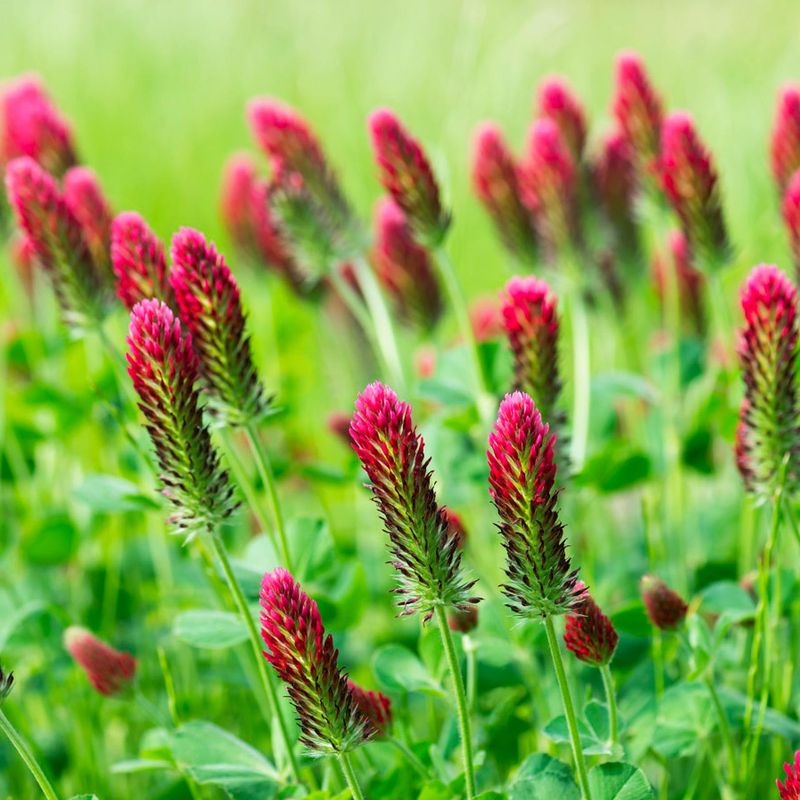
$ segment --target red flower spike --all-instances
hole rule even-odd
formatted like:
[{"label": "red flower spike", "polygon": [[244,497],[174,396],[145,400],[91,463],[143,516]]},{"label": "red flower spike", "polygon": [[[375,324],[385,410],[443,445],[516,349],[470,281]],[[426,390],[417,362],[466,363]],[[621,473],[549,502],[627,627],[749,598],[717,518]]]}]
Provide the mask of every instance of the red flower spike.
[{"label": "red flower spike", "polygon": [[438,185],[427,157],[418,141],[412,137],[393,112],[387,109],[378,109],[369,116],[369,126],[374,154],[380,173],[381,184],[405,213],[414,232],[423,242],[431,246],[436,246],[443,240],[450,223],[450,215],[443,209]]},{"label": "red flower spike", "polygon": [[673,269],[676,273],[682,318],[688,321],[693,332],[699,336],[705,329],[705,314],[704,294],[706,282],[703,273],[695,267],[693,256],[685,236],[681,231],[671,231],[668,238],[668,253],[665,258],[660,252],[655,254],[653,265],[653,275],[658,298],[663,304],[666,294],[667,269]]},{"label": "red flower spike", "polygon": [[800,167],[800,87],[793,85],[784,86],[779,95],[771,141],[771,163],[774,180],[781,195],[785,191],[791,177]]},{"label": "red flower spike", "polygon": [[117,294],[123,303],[129,310],[141,300],[155,298],[163,300],[167,305],[174,306],[174,297],[171,289],[164,245],[155,235],[142,216],[135,212],[123,212],[113,219],[111,233],[111,260],[117,283]]},{"label": "red flower spike", "polygon": [[794,487],[798,478],[800,447],[800,425],[798,421],[798,392],[796,380],[796,362],[798,337],[797,296],[795,288],[786,276],[774,266],[762,264],[754,268],[741,292],[741,305],[746,324],[740,335],[738,350],[745,387],[745,402],[742,406],[741,427],[738,444],[741,458],[747,462],[751,476],[750,491],[768,497],[776,487],[784,459],[789,457],[786,475],[787,486]]},{"label": "red flower spike", "polygon": [[795,271],[796,281],[800,276],[800,168],[789,179],[782,202],[782,215],[789,235],[789,239]]},{"label": "red flower spike", "polygon": [[202,376],[212,401],[213,410],[229,424],[242,425],[263,415],[270,404],[260,382],[251,354],[250,341],[245,330],[246,320],[241,305],[238,285],[220,253],[199,231],[183,227],[173,238],[171,252],[173,265],[170,275],[170,281],[183,324],[192,334],[194,347],[199,357]]},{"label": "red flower spike", "polygon": [[163,493],[170,501],[174,512],[168,521],[190,539],[202,531],[213,531],[235,506],[231,500],[233,490],[212,445],[208,429],[204,422],[196,384],[200,368],[189,333],[184,337],[179,321],[164,303],[152,299],[140,302],[132,309],[128,340],[128,371],[139,398],[139,406],[146,419],[146,427],[153,443],[161,474]]},{"label": "red flower spike", "polygon": [[623,52],[618,56],[616,66],[616,84],[613,105],[613,113],[619,124],[625,138],[629,143],[641,167],[648,171],[652,167],[660,151],[660,140],[663,115],[661,101],[651,84],[641,59],[635,52]]},{"label": "red flower spike", "polygon": [[598,667],[607,665],[612,659],[618,643],[619,637],[610,619],[605,616],[582,582],[578,581],[575,588],[580,595],[580,600],[573,610],[566,618],[564,640],[567,649],[581,661]]},{"label": "red flower spike", "polygon": [[69,169],[64,175],[63,184],[64,200],[79,222],[83,230],[85,239],[98,270],[102,273],[111,274],[110,248],[113,213],[109,204],[102,191],[95,173],[87,167],[77,166]]},{"label": "red flower spike", "polygon": [[785,763],[784,768],[786,778],[783,784],[780,780],[776,780],[776,784],[779,791],[781,800],[800,800],[800,751],[796,752],[793,764]]},{"label": "red flower spike", "polygon": [[391,564],[396,570],[399,586],[393,591],[400,596],[401,616],[420,611],[429,620],[438,604],[451,609],[466,610],[479,599],[468,596],[475,582],[464,582],[461,572],[461,551],[457,537],[451,531],[446,512],[438,506],[423,440],[413,425],[410,407],[389,388],[378,382],[368,385],[358,397],[350,429],[352,444],[371,483],[370,487],[390,540]]},{"label": "red flower spike", "polygon": [[662,630],[673,630],[683,623],[687,613],[688,607],[684,600],[663,581],[653,575],[644,575],[640,582],[640,591],[645,607],[648,616],[653,625]]},{"label": "red flower spike", "polygon": [[661,184],[669,202],[680,220],[683,231],[693,251],[714,267],[721,266],[730,255],[730,246],[722,212],[717,173],[710,154],[699,138],[691,117],[683,112],[675,112],[666,117],[662,130],[662,149],[659,165]]},{"label": "red flower spike", "polygon": [[316,604],[285,569],[278,568],[263,576],[260,595],[261,615],[261,634],[267,648],[264,655],[287,687],[288,693],[296,712],[301,731],[301,742],[313,752],[321,754],[347,752],[378,735],[379,731],[368,715],[361,709],[344,673],[338,665],[338,654],[331,635],[326,633]]},{"label": "red flower spike", "polygon": [[539,116],[551,119],[558,127],[564,140],[570,151],[573,160],[577,165],[581,160],[586,140],[586,116],[580,101],[564,79],[558,76],[553,76],[544,79],[539,87],[537,102]]},{"label": "red flower spike", "polygon": [[258,180],[255,161],[246,153],[236,153],[229,159],[224,168],[221,191],[220,208],[223,223],[234,244],[241,250],[253,255],[257,249],[252,212],[253,190]]},{"label": "red flower spike", "polygon": [[497,421],[490,435],[488,453],[490,494],[501,519],[499,528],[507,555],[505,569],[508,581],[502,588],[509,601],[508,606],[514,613],[524,617],[543,617],[568,613],[580,602],[581,594],[576,592],[577,570],[572,570],[566,551],[563,526],[557,513],[556,467],[554,452],[556,440],[530,397],[521,392],[506,395],[500,406]]},{"label": "red flower spike", "polygon": [[475,193],[490,216],[501,240],[512,255],[527,263],[535,261],[538,250],[535,228],[531,214],[523,202],[516,160],[504,141],[499,126],[492,123],[484,123],[476,132],[473,155],[472,180]]},{"label": "red flower spike", "polygon": [[7,167],[6,183],[9,199],[23,233],[30,244],[37,260],[48,273],[65,320],[69,324],[78,328],[94,324],[104,315],[109,300],[104,278],[98,271],[93,261],[81,225],[65,201],[53,177],[28,157],[14,159]]},{"label": "red flower spike", "polygon": [[379,736],[385,735],[393,720],[391,701],[386,695],[378,691],[371,691],[363,689],[352,681],[348,681],[348,686],[353,696],[356,706],[365,717],[369,720]]},{"label": "red flower spike", "polygon": [[64,646],[76,662],[84,671],[93,687],[102,695],[109,696],[120,693],[133,681],[136,670],[136,660],[130,654],[116,650],[100,640],[89,631],[77,626],[69,626],[64,633]]},{"label": "red flower spike", "polygon": [[375,242],[373,256],[377,275],[381,283],[393,299],[399,316],[409,322],[415,322],[428,331],[435,326],[443,312],[443,303],[437,276],[428,250],[414,240],[408,221],[402,209],[390,198],[384,197],[377,203],[375,217]]}]

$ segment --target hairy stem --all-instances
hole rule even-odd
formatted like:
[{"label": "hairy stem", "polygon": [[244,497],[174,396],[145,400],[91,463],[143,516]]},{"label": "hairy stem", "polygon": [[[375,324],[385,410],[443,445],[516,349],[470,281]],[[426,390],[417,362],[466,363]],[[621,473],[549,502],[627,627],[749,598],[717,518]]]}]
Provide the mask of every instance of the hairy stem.
[{"label": "hairy stem", "polygon": [[361,789],[351,763],[349,754],[343,752],[338,754],[338,759],[346,781],[354,800],[364,800],[364,796]]},{"label": "hairy stem", "polygon": [[26,742],[0,708],[0,730],[5,734],[24,762],[47,800],[59,800],[58,796],[27,742]]}]

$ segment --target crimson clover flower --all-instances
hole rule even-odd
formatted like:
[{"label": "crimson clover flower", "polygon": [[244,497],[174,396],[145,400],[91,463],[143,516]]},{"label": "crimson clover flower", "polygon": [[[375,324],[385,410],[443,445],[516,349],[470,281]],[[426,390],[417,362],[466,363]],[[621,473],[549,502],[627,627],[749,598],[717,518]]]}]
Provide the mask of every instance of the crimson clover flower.
[{"label": "crimson clover flower", "polygon": [[331,635],[326,633],[316,604],[302,589],[287,570],[279,567],[263,576],[260,595],[261,615],[261,633],[266,646],[265,656],[287,688],[290,699],[296,711],[301,731],[301,742],[315,754],[347,752],[378,735],[379,730],[370,716],[363,710],[338,662],[338,653]]},{"label": "crimson clover flower", "polygon": [[782,216],[789,235],[789,239],[795,271],[796,280],[800,275],[800,168],[791,177],[786,187],[782,203]]},{"label": "crimson clover flower", "polygon": [[370,721],[376,732],[376,736],[384,736],[391,725],[393,717],[391,701],[386,695],[378,691],[365,690],[352,681],[348,681],[348,686],[353,696],[356,706],[366,718]]},{"label": "crimson clover flower", "polygon": [[665,119],[662,129],[662,148],[659,164],[661,185],[670,204],[680,220],[682,229],[692,250],[712,266],[721,266],[730,255],[730,245],[723,215],[717,173],[710,153],[698,136],[691,116],[684,112],[674,112]]},{"label": "crimson clover flower", "polygon": [[69,626],[64,633],[64,646],[78,665],[82,668],[93,687],[101,694],[107,696],[118,694],[128,686],[134,679],[137,663],[135,658],[128,653],[119,651],[99,639],[87,629],[77,626]]},{"label": "crimson clover flower", "polygon": [[357,399],[350,427],[351,442],[371,483],[370,487],[390,540],[391,563],[397,572],[398,586],[394,591],[400,598],[401,616],[421,612],[427,622],[433,614],[436,606],[465,611],[479,600],[468,595],[476,581],[467,582],[462,578],[459,539],[450,526],[447,513],[437,504],[429,462],[425,455],[423,437],[415,430],[409,405],[401,401],[389,387],[377,382],[367,386]]},{"label": "crimson clover flower", "polygon": [[258,179],[255,160],[248,153],[236,153],[229,158],[224,168],[220,199],[221,216],[226,229],[234,243],[239,249],[253,255],[258,251],[252,215],[252,191]]},{"label": "crimson clover flower", "polygon": [[694,264],[694,258],[686,238],[682,232],[676,230],[669,233],[666,254],[656,252],[652,266],[656,290],[661,303],[665,303],[667,274],[666,270],[674,270],[677,283],[682,319],[685,319],[696,334],[701,334],[705,328],[705,317],[704,294],[706,282],[704,275]]},{"label": "crimson clover flower", "polygon": [[798,453],[800,449],[800,425],[798,421],[798,394],[796,378],[796,365],[798,330],[796,289],[785,275],[773,265],[762,264],[753,269],[741,292],[741,305],[746,324],[740,334],[738,350],[745,387],[745,402],[742,406],[738,447],[749,468],[749,489],[757,494],[769,495],[776,487],[784,459],[789,458],[786,474],[787,485],[794,486],[798,476]]},{"label": "crimson clover flower", "polygon": [[644,575],[640,582],[640,591],[645,607],[648,616],[653,625],[661,630],[673,630],[683,623],[689,608],[680,595],[669,587],[663,580],[651,575]]},{"label": "crimson clover flower", "polygon": [[781,800],[800,800],[800,751],[795,753],[794,762],[791,764],[785,762],[784,767],[786,778],[783,784],[780,780],[776,780],[776,784],[779,791]]},{"label": "crimson clover flower", "polygon": [[607,665],[612,659],[618,643],[619,637],[610,619],[603,613],[582,582],[578,581],[575,587],[580,597],[579,602],[566,617],[564,638],[565,646],[581,661],[598,667]]},{"label": "crimson clover flower", "polygon": [[12,160],[7,169],[5,178],[9,199],[23,233],[30,245],[37,261],[46,271],[51,281],[66,323],[78,329],[97,323],[106,312],[110,295],[110,282],[105,274],[98,269],[93,259],[83,230],[77,218],[66,202],[53,177],[28,156]]},{"label": "crimson clover flower", "polygon": [[379,170],[381,184],[405,213],[414,232],[426,245],[436,246],[443,240],[450,223],[450,214],[443,208],[439,188],[429,161],[419,142],[410,134],[393,112],[387,109],[378,109],[369,116],[369,127],[374,154]]},{"label": "crimson clover flower", "polygon": [[530,212],[523,202],[516,160],[505,142],[498,126],[493,123],[483,123],[476,132],[473,150],[472,181],[475,193],[491,218],[502,242],[512,255],[526,262],[534,261],[538,250],[535,226]]},{"label": "crimson clover flower", "polygon": [[171,251],[173,263],[170,280],[182,322],[191,333],[194,348],[199,357],[201,373],[210,396],[213,410],[229,424],[239,425],[246,424],[264,414],[269,404],[252,359],[250,340],[245,331],[246,319],[241,306],[239,288],[223,257],[201,233],[189,228],[183,228],[173,237]]},{"label": "crimson clover flower", "polygon": [[3,670],[1,665],[0,668],[0,706],[8,696],[13,688],[14,676],[12,672]]},{"label": "crimson clover flower", "polygon": [[780,90],[772,133],[770,149],[772,173],[780,194],[785,191],[791,177],[800,167],[800,87],[793,85],[787,85]]},{"label": "crimson clover flower", "polygon": [[399,315],[404,320],[417,323],[429,331],[435,326],[443,311],[442,295],[436,273],[428,250],[414,239],[407,219],[401,208],[390,197],[383,197],[377,204],[375,216],[375,240],[373,255],[377,275],[381,283],[393,299]]},{"label": "crimson clover flower", "polygon": [[586,116],[580,101],[564,79],[559,76],[551,76],[543,80],[539,87],[537,99],[537,104],[539,116],[551,119],[557,125],[575,163],[579,164],[582,158],[586,139]]},{"label": "crimson clover flower", "polygon": [[174,305],[174,296],[169,281],[169,274],[164,246],[148,225],[142,216],[135,212],[122,212],[112,221],[111,236],[111,260],[117,283],[117,295],[129,311],[141,300],[155,298],[160,299],[170,306]]},{"label": "crimson clover flower", "polygon": [[199,365],[190,334],[183,335],[180,323],[168,306],[155,298],[137,303],[132,310],[128,339],[128,371],[139,398],[139,407],[145,416],[147,429],[153,444],[160,469],[163,492],[174,508],[169,522],[190,539],[201,532],[213,530],[233,511],[232,488],[212,444],[208,429],[204,422],[196,385],[199,375]]},{"label": "crimson clover flower", "polygon": [[499,527],[507,557],[505,570],[508,582],[501,588],[509,601],[508,606],[514,613],[524,617],[544,617],[569,613],[580,603],[581,595],[576,589],[578,571],[572,569],[566,550],[563,527],[557,511],[556,468],[554,453],[556,438],[542,418],[531,397],[521,391],[505,396],[500,406],[497,421],[490,435],[488,453],[490,494],[501,519]]}]

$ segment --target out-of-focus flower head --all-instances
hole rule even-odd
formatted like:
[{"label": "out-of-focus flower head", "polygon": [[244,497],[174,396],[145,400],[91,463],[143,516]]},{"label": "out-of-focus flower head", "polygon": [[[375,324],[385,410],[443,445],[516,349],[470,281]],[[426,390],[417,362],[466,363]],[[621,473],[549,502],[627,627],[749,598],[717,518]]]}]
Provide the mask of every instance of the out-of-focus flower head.
[{"label": "out-of-focus flower head", "polygon": [[664,581],[652,575],[644,575],[640,582],[640,590],[647,614],[653,625],[662,630],[671,630],[677,628],[685,619],[688,609],[687,605],[678,593],[668,587]]},{"label": "out-of-focus flower head", "polygon": [[580,101],[564,79],[559,76],[551,76],[543,80],[540,85],[537,96],[537,105],[539,116],[552,119],[558,127],[576,165],[581,163],[586,139],[586,116]]},{"label": "out-of-focus flower head", "polygon": [[106,644],[85,628],[70,625],[64,632],[64,646],[76,662],[84,671],[91,684],[100,694],[108,696],[120,693],[133,681],[136,670],[136,659],[128,653],[119,651]]},{"label": "out-of-focus flower head", "polygon": [[798,169],[789,180],[784,193],[782,204],[782,214],[789,237],[790,246],[795,269],[796,282],[800,275],[800,169]]},{"label": "out-of-focus flower head", "polygon": [[500,338],[503,333],[503,322],[500,302],[496,296],[477,297],[469,306],[469,314],[470,322],[476,341],[481,342],[488,341]]},{"label": "out-of-focus flower head", "polygon": [[90,168],[75,165],[64,174],[63,185],[64,200],[81,225],[87,244],[98,271],[107,275],[109,281],[113,281],[110,252],[113,215],[110,205],[103,192],[96,175]]},{"label": "out-of-focus flower head", "polygon": [[791,177],[800,167],[800,87],[793,85],[787,85],[782,88],[779,94],[771,140],[771,163],[774,180],[781,195],[785,191]]},{"label": "out-of-focus flower head", "polygon": [[391,725],[393,717],[391,701],[386,695],[379,691],[366,690],[352,681],[348,681],[348,686],[353,695],[357,707],[370,721],[377,732],[377,736],[384,736]]}]

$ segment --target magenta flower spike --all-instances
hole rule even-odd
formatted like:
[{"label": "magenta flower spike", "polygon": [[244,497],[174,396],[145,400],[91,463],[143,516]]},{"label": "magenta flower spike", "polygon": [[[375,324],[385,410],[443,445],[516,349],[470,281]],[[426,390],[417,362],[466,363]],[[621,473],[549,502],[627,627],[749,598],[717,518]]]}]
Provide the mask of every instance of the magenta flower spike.
[{"label": "magenta flower spike", "polygon": [[235,153],[225,164],[221,188],[220,209],[223,223],[234,244],[241,250],[252,256],[257,252],[256,237],[253,222],[253,190],[258,181],[257,168],[254,160],[248,153]]},{"label": "magenta flower spike", "polygon": [[301,741],[311,752],[319,754],[338,754],[347,752],[378,735],[378,729],[359,704],[345,674],[338,665],[338,654],[331,635],[326,633],[316,604],[285,569],[278,568],[263,576],[260,595],[261,615],[261,633],[266,646],[265,656],[287,688],[290,699],[295,709],[301,732]]},{"label": "magenta flower spike", "polygon": [[770,145],[771,164],[773,176],[780,195],[784,193],[791,177],[800,167],[800,86],[788,85],[780,89]]},{"label": "magenta flower spike", "polygon": [[378,691],[365,690],[352,681],[348,681],[348,686],[353,695],[356,706],[365,717],[370,721],[376,732],[376,736],[382,736],[386,734],[392,722],[393,717],[391,701],[386,695]]},{"label": "magenta flower spike", "polygon": [[578,660],[599,667],[609,664],[617,647],[619,637],[610,619],[603,613],[582,582],[578,581],[575,588],[581,598],[574,609],[566,616],[564,642],[567,649],[575,655]]},{"label": "magenta flower spike", "polygon": [[102,695],[109,696],[121,693],[134,680],[136,669],[136,660],[132,655],[114,649],[83,627],[71,626],[64,631],[64,646],[78,665],[82,668],[93,687]]},{"label": "magenta flower spike", "polygon": [[260,382],[252,357],[249,338],[246,333],[246,319],[241,306],[239,288],[223,257],[201,233],[189,228],[183,228],[173,237],[171,251],[173,263],[170,280],[182,322],[192,335],[193,345],[199,357],[200,368],[205,386],[210,396],[212,410],[230,425],[244,425],[263,415],[268,409],[269,401]]},{"label": "magenta flower spike", "polygon": [[168,306],[156,299],[142,300],[132,309],[128,340],[128,371],[139,398],[139,406],[146,419],[146,426],[154,447],[161,473],[162,491],[173,507],[170,523],[189,540],[201,532],[211,532],[236,507],[232,500],[232,487],[212,445],[208,429],[204,422],[196,384],[199,377],[199,365],[190,334],[184,335],[180,323]]},{"label": "magenta flower spike", "polygon": [[798,477],[798,457],[800,453],[800,424],[798,420],[798,396],[796,369],[798,330],[796,289],[788,278],[773,265],[762,264],[754,268],[741,291],[741,305],[746,324],[740,334],[738,350],[745,387],[745,396],[740,419],[741,430],[737,450],[748,465],[751,478],[749,489],[757,494],[768,496],[776,489],[784,458],[789,458],[786,473],[787,486],[794,487]]},{"label": "magenta flower spike", "polygon": [[437,504],[429,462],[425,455],[423,439],[413,425],[410,406],[400,400],[390,388],[378,382],[368,385],[357,399],[350,427],[351,442],[370,481],[370,488],[379,510],[390,542],[391,562],[397,573],[399,602],[402,616],[420,611],[428,621],[438,606],[465,611],[479,600],[468,595],[475,582],[464,582],[461,572],[461,552],[458,539],[451,529],[446,511]]},{"label": "magenta flower spike", "polygon": [[450,223],[450,214],[443,208],[439,187],[427,156],[419,143],[406,129],[395,114],[387,109],[378,109],[371,114],[368,122],[374,154],[379,170],[381,184],[405,213],[416,236],[428,246],[436,246],[444,239]]},{"label": "magenta flower spike", "polygon": [[381,283],[393,300],[399,316],[405,321],[417,324],[428,331],[434,328],[443,311],[443,301],[437,276],[428,250],[414,239],[406,216],[400,207],[389,197],[382,197],[376,206],[374,227],[375,231],[375,241],[373,255],[376,273]]},{"label": "magenta flower spike", "polygon": [[580,603],[581,593],[576,590],[578,571],[572,569],[557,508],[556,467],[554,452],[556,438],[542,418],[531,397],[520,391],[505,396],[500,406],[497,421],[489,437],[488,453],[490,494],[501,519],[499,528],[506,551],[506,575],[508,581],[502,588],[511,610],[522,617],[541,618],[569,613]]},{"label": "magenta flower spike", "polygon": [[698,136],[692,118],[684,112],[674,112],[665,119],[662,130],[662,149],[659,165],[662,187],[670,204],[680,220],[683,231],[692,250],[712,267],[722,266],[730,255],[730,245],[723,216],[717,174],[711,155]]},{"label": "magenta flower spike", "polygon": [[92,258],[84,232],[77,218],[65,201],[53,177],[27,156],[13,160],[8,166],[6,173],[6,185],[10,202],[14,210],[19,226],[30,245],[37,261],[46,271],[51,281],[66,324],[79,329],[96,324],[105,314],[110,294],[104,275],[97,268]]},{"label": "magenta flower spike", "polygon": [[776,784],[780,794],[780,800],[800,800],[800,751],[795,753],[794,761],[792,764],[784,763],[784,769],[786,776],[785,782],[776,779]]},{"label": "magenta flower spike", "polygon": [[498,126],[493,123],[485,123],[477,130],[474,141],[472,171],[472,183],[476,195],[488,213],[502,242],[512,255],[527,263],[535,261],[539,249],[532,215],[523,202],[516,160],[505,142]]},{"label": "magenta flower spike", "polygon": [[789,237],[790,246],[795,270],[796,282],[800,275],[800,169],[798,169],[789,180],[784,193],[782,204],[782,215]]},{"label": "magenta flower spike", "polygon": [[122,212],[112,221],[111,238],[111,260],[117,283],[117,295],[129,311],[141,300],[155,298],[163,300],[167,305],[174,306],[174,297],[169,281],[169,274],[164,246],[147,224],[143,217],[135,212]]},{"label": "magenta flower spike", "polygon": [[681,596],[673,590],[662,580],[652,575],[644,575],[640,582],[640,591],[645,607],[648,616],[653,625],[661,630],[673,630],[682,624],[688,612],[688,607]]},{"label": "magenta flower spike", "polygon": [[580,101],[564,79],[559,76],[551,76],[543,80],[539,87],[537,99],[538,116],[551,119],[558,127],[575,164],[580,164],[586,141],[587,129],[585,112]]},{"label": "magenta flower spike", "polygon": [[68,169],[63,178],[64,200],[82,227],[87,244],[98,271],[109,275],[109,281],[112,272],[110,256],[111,236],[113,213],[94,172],[87,167],[78,166]]}]

